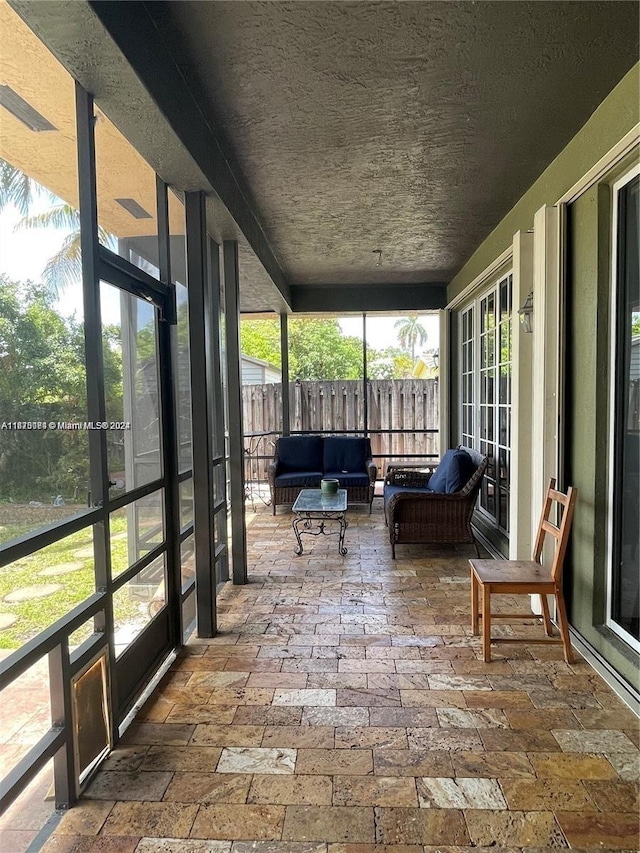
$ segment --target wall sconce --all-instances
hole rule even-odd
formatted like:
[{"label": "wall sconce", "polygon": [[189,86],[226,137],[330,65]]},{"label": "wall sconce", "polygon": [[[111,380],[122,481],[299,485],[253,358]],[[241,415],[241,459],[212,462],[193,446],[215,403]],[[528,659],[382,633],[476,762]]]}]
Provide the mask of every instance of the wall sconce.
[{"label": "wall sconce", "polygon": [[520,318],[520,322],[525,333],[533,333],[533,292],[531,291],[528,295],[522,307],[517,311]]}]

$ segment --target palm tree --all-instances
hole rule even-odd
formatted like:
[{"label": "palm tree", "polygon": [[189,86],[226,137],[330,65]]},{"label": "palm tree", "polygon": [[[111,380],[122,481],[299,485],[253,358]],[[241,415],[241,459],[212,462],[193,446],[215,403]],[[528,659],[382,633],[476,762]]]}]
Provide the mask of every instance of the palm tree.
[{"label": "palm tree", "polygon": [[23,172],[0,158],[0,212],[9,204],[13,204],[22,215],[27,215],[34,196],[38,193],[39,185]]},{"label": "palm tree", "polygon": [[[15,230],[22,228],[50,228],[63,229],[69,232],[65,238],[59,250],[48,260],[42,273],[42,277],[48,289],[56,297],[68,286],[79,280],[82,274],[79,211],[42,186],[20,170],[0,158],[0,211],[9,204],[13,204],[23,216],[15,226]],[[53,204],[50,208],[37,215],[30,216],[29,211],[35,197],[45,194]],[[115,248],[116,238],[99,225],[98,229],[100,242],[110,248]]]},{"label": "palm tree", "polygon": [[416,344],[422,345],[426,343],[428,335],[425,329],[419,321],[419,316],[416,312],[415,314],[408,314],[406,318],[402,318],[395,322],[394,328],[398,329],[398,339],[400,344],[403,349],[411,351],[411,355],[412,361],[415,361],[415,354]]}]

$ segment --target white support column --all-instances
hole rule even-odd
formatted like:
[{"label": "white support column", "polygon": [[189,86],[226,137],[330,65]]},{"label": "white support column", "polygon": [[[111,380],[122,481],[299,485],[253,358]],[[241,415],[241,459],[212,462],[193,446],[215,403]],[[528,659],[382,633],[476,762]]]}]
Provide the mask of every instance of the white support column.
[{"label": "white support column", "polygon": [[[560,270],[558,218],[558,207],[542,207],[534,216],[533,269],[533,338],[532,389],[533,409],[531,422],[532,430],[531,461],[531,520],[532,540],[536,533],[546,487],[550,477],[558,477],[559,386],[560,334],[560,311],[559,292]],[[530,597],[532,610],[536,613],[541,613],[539,595]],[[549,560],[552,554],[545,554]]]},{"label": "white support column", "polygon": [[513,239],[512,336],[512,373],[511,444],[509,538],[509,559],[530,559],[532,548],[531,513],[531,470],[532,366],[533,336],[522,329],[517,311],[533,288],[533,234],[529,232],[517,232]]},{"label": "white support column", "polygon": [[559,288],[558,209],[554,207],[543,207],[534,216],[533,270],[533,359],[532,366],[533,398],[531,459],[532,469],[532,532],[536,532],[544,494],[549,478],[558,474],[558,393],[560,346],[559,311]]}]

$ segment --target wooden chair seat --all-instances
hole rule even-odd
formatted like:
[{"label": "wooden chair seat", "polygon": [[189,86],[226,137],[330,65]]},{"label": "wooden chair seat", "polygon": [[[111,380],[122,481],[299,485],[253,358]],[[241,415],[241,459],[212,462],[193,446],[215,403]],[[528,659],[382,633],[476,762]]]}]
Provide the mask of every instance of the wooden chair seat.
[{"label": "wooden chair seat", "polygon": [[553,585],[553,580],[550,569],[545,567],[534,561],[513,561],[473,559],[469,562],[478,579],[481,583],[502,584],[506,583],[517,586],[532,584],[545,584]]},{"label": "wooden chair seat", "polygon": [[[484,662],[491,662],[491,643],[561,643],[564,648],[564,657],[568,664],[573,662],[566,609],[562,588],[562,568],[578,490],[570,487],[565,495],[555,489],[556,481],[551,479],[546,493],[532,560],[513,560],[509,561],[474,559],[469,560],[471,572],[471,618],[473,635],[479,634],[479,623],[482,618],[482,645]],[[496,638],[491,636],[491,621],[496,618],[509,619],[535,619],[536,615],[531,612],[498,614],[491,612],[491,594],[539,594],[546,637],[541,639],[523,638]],[[554,595],[561,638],[553,638],[553,629],[546,595]],[[555,540],[553,558],[550,568],[541,563],[545,541],[547,534]],[[557,525],[549,519],[554,505],[558,506],[558,515],[562,517]],[[482,612],[480,612],[478,598],[482,597]]]}]

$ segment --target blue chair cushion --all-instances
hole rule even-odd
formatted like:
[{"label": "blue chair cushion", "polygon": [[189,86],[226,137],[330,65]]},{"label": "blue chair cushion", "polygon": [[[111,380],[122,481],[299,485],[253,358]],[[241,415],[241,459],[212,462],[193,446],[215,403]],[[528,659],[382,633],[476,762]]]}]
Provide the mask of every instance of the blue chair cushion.
[{"label": "blue chair cushion", "polygon": [[323,470],[323,441],[321,436],[315,435],[305,435],[303,436],[285,436],[278,439],[277,450],[279,463],[278,471],[283,473],[290,472],[315,472]]},{"label": "blue chair cushion", "polygon": [[[363,437],[343,436],[329,436],[324,438],[323,470],[327,472],[354,473],[362,473],[366,471],[366,462],[370,452],[370,444],[369,439]],[[337,476],[334,474],[326,476]]]},{"label": "blue chair cushion", "polygon": [[341,471],[331,471],[324,474],[324,478],[334,478],[339,480],[340,488],[357,487],[365,487],[369,485],[369,479],[368,474],[358,473],[344,473]]},{"label": "blue chair cushion", "polygon": [[383,491],[383,499],[385,508],[392,496],[399,493],[429,493],[433,491],[430,489],[405,486],[400,486],[385,484]]},{"label": "blue chair cushion", "polygon": [[300,471],[296,472],[284,473],[275,476],[275,487],[299,487],[316,488],[320,486],[320,482],[324,475],[321,471]]},{"label": "blue chair cushion", "polygon": [[438,467],[429,480],[429,489],[434,492],[448,494],[452,494],[461,490],[472,476],[476,466],[468,453],[461,449],[448,449],[444,455]]}]

